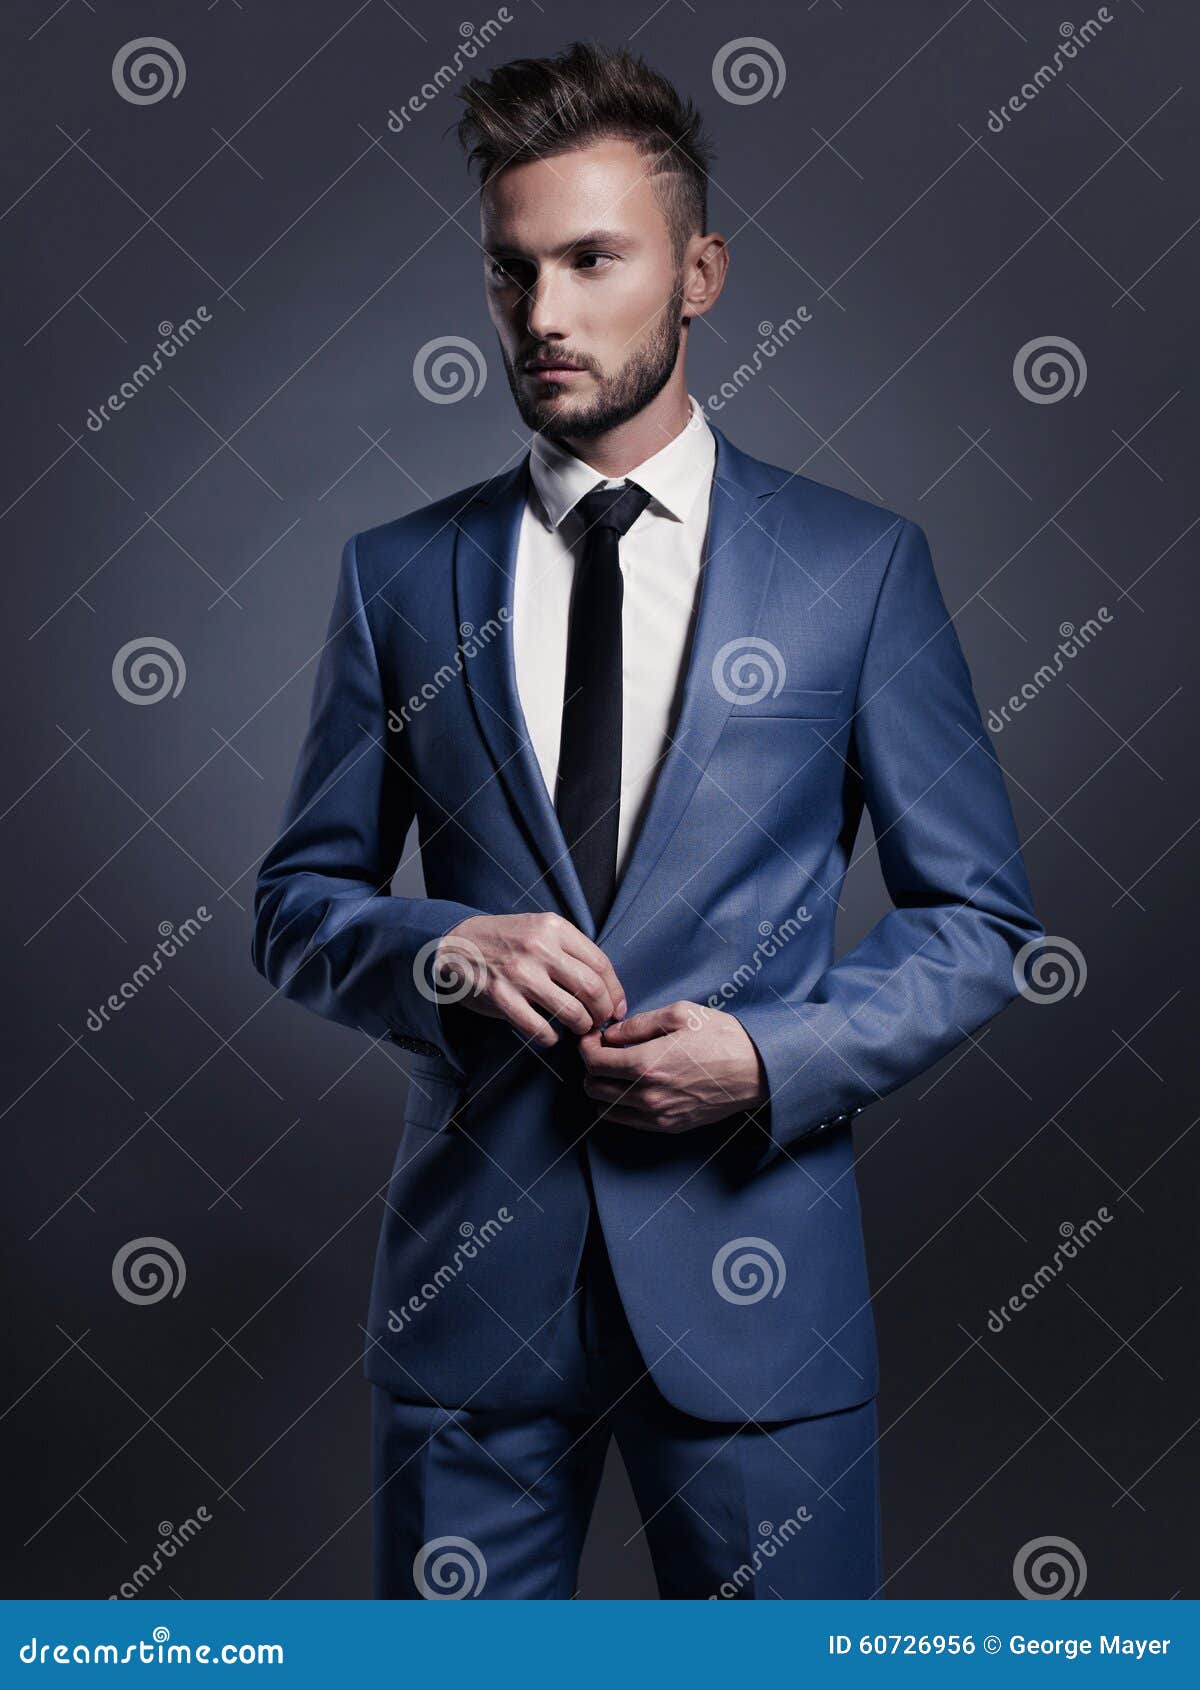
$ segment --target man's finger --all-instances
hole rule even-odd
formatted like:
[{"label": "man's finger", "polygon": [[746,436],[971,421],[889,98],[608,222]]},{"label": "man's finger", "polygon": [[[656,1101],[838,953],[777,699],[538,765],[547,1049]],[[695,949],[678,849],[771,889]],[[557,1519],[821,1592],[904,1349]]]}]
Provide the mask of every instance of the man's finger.
[{"label": "man's finger", "polygon": [[629,1016],[615,1025],[604,1029],[602,1035],[605,1046],[633,1045],[680,1030],[675,1026],[675,1006],[669,1005]]},{"label": "man's finger", "polygon": [[559,1036],[552,1026],[512,988],[505,986],[494,994],[493,1003],[500,1017],[505,1020],[520,1034],[542,1048],[550,1048],[559,1042]]},{"label": "man's finger", "polygon": [[584,1084],[585,1094],[591,1099],[605,1103],[617,1102],[626,1104],[631,1107],[642,1107],[640,1089],[643,1083],[641,1075],[630,1080],[611,1080],[589,1075]]},{"label": "man's finger", "polygon": [[605,1035],[597,1030],[580,1040],[580,1053],[589,1076],[601,1077],[626,1084],[642,1078],[647,1065],[646,1051],[638,1046],[627,1050],[609,1046],[602,1042]]},{"label": "man's finger", "polygon": [[530,1006],[535,1007],[558,1019],[561,1024],[577,1035],[587,1034],[593,1027],[593,1017],[586,1006],[572,992],[562,989],[548,973],[542,983],[529,986],[525,992],[526,1001]]},{"label": "man's finger", "polygon": [[651,1116],[647,1113],[619,1105],[614,1105],[604,1110],[600,1118],[605,1122],[629,1127],[644,1131],[664,1133],[667,1129],[656,1126]]},{"label": "man's finger", "polygon": [[575,1030],[585,1033],[608,1022],[612,1017],[610,989],[605,979],[586,962],[564,950],[547,964],[549,975],[578,1001],[588,1018],[588,1025]]},{"label": "man's finger", "polygon": [[611,1003],[611,1016],[618,1017],[624,1014],[627,1006],[626,996],[613,967],[603,950],[578,929],[572,926],[562,939],[562,947],[565,952],[588,965],[603,981]]}]

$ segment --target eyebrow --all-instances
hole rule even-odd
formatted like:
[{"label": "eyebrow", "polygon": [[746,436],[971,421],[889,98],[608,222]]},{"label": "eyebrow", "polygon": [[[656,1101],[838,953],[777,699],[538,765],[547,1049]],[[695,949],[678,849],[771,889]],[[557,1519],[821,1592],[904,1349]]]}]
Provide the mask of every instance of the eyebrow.
[{"label": "eyebrow", "polygon": [[[635,243],[632,236],[613,230],[598,228],[588,231],[549,250],[548,256],[555,258],[565,256],[575,249],[596,246],[626,249]],[[509,243],[485,243],[484,250],[487,255],[524,258],[530,256],[523,249]]]}]

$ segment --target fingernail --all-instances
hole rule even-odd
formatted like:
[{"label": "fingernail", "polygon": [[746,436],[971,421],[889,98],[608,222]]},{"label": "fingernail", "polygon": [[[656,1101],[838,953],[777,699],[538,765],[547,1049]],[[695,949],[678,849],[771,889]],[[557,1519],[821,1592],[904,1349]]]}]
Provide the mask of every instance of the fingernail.
[{"label": "fingernail", "polygon": [[623,995],[617,1006],[616,1014],[618,1018],[624,1018],[627,1012],[627,1001]]}]

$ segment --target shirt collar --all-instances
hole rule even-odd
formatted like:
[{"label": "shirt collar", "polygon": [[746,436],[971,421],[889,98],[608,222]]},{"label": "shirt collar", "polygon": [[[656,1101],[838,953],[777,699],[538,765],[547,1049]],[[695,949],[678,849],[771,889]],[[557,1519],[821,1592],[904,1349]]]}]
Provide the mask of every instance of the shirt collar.
[{"label": "shirt collar", "polygon": [[[689,421],[683,430],[657,452],[616,480],[630,479],[646,490],[667,515],[682,521],[686,517],[703,483],[710,476],[715,462],[715,439],[696,397],[689,395]],[[556,528],[582,496],[610,480],[557,443],[538,433],[530,442],[530,473],[549,527]]]}]

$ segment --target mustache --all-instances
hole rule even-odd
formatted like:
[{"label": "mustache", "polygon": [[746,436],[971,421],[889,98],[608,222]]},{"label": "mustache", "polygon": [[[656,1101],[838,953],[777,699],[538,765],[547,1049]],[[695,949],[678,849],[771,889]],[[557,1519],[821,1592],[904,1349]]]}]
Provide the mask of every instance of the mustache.
[{"label": "mustache", "polygon": [[521,361],[521,367],[527,371],[534,371],[540,368],[551,367],[566,367],[584,370],[590,368],[588,362],[568,353],[557,353],[547,350],[526,355]]}]

